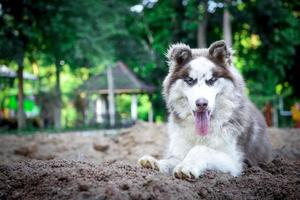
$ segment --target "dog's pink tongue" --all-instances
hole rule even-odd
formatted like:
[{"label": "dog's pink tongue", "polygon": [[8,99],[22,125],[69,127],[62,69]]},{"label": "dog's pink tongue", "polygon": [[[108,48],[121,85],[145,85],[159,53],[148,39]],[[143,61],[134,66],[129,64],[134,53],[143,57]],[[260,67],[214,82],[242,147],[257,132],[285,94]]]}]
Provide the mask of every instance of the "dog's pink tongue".
[{"label": "dog's pink tongue", "polygon": [[195,123],[197,135],[198,134],[203,136],[208,134],[209,124],[209,115],[208,111],[203,111],[205,112],[196,112],[195,115]]}]

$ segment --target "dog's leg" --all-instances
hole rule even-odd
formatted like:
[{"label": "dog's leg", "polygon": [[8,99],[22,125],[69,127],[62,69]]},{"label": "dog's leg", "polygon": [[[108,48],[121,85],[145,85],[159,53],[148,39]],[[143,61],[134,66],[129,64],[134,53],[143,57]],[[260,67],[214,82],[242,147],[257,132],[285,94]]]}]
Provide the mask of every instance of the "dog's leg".
[{"label": "dog's leg", "polygon": [[142,167],[147,168],[153,169],[161,172],[167,174],[171,174],[175,166],[179,164],[181,161],[178,159],[174,157],[170,157],[166,159],[158,160],[151,156],[147,155],[139,159],[138,162]]},{"label": "dog's leg", "polygon": [[235,161],[230,155],[220,151],[215,150],[205,146],[197,145],[191,149],[183,161],[174,168],[173,175],[177,178],[183,178],[181,179],[190,178],[197,178],[206,170],[218,170],[224,172],[229,172],[231,175],[236,176],[240,174],[242,170],[242,163],[237,160]]}]

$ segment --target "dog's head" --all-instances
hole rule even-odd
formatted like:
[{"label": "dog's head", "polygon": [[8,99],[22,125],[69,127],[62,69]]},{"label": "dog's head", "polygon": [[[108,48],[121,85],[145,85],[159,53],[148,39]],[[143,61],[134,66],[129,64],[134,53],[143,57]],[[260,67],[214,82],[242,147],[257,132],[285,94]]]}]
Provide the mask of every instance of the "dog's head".
[{"label": "dog's head", "polygon": [[170,109],[175,112],[180,116],[192,114],[195,118],[196,124],[200,130],[200,134],[207,134],[208,128],[208,124],[211,115],[215,110],[215,105],[218,98],[218,95],[222,93],[225,87],[234,88],[234,82],[233,77],[229,70],[231,63],[231,52],[224,41],[217,41],[211,45],[208,49],[202,51],[202,55],[195,55],[195,50],[191,50],[189,46],[182,44],[176,44],[171,46],[167,54],[170,70],[169,74],[164,83],[164,91],[167,101],[172,104]]}]

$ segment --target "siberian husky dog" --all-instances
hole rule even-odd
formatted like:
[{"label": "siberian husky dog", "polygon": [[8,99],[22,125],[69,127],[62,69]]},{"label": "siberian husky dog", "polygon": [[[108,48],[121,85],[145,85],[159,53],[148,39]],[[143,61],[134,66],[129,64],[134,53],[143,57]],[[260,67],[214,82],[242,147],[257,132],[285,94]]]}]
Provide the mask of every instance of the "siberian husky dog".
[{"label": "siberian husky dog", "polygon": [[163,92],[169,113],[168,131],[169,141],[168,148],[164,159],[158,160],[151,156],[144,156],[137,161],[142,167],[154,169],[164,173],[172,174],[177,178],[197,178],[207,170],[215,170],[229,173],[234,176],[240,175],[243,169],[244,164],[255,165],[259,163],[266,162],[270,159],[271,149],[264,119],[260,113],[250,101],[245,93],[245,86],[244,81],[241,75],[232,63],[232,51],[226,45],[224,41],[218,41],[210,45],[209,49],[192,49],[188,46],[184,44],[176,44],[171,46],[168,51],[167,55],[169,67],[169,72],[163,83]]}]

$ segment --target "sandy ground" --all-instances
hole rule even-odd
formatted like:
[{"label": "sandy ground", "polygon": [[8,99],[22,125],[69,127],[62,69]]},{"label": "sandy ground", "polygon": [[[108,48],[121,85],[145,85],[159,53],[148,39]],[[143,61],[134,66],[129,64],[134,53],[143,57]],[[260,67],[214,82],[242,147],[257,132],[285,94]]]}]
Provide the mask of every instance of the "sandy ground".
[{"label": "sandy ground", "polygon": [[271,142],[274,149],[274,160],[268,164],[257,167],[247,167],[242,176],[234,178],[227,174],[218,173],[211,171],[206,173],[196,181],[175,179],[169,176],[151,170],[139,168],[136,164],[137,159],[146,153],[159,158],[163,155],[164,147],[167,139],[165,134],[167,126],[138,122],[134,127],[116,131],[91,131],[54,134],[41,133],[29,136],[0,135],[0,199],[197,199],[201,198],[210,199],[297,199],[300,194],[300,130],[294,129],[269,129]]},{"label": "sandy ground", "polygon": [[150,124],[143,122],[138,122],[133,128],[119,130],[75,132],[56,134],[45,134],[41,133],[28,136],[6,135],[0,136],[1,147],[0,148],[0,160],[8,162],[9,161],[28,160],[35,159],[39,160],[64,159],[78,161],[83,161],[95,163],[101,163],[105,161],[125,160],[133,164],[137,161],[138,158],[145,154],[150,154],[156,157],[163,155],[164,144],[166,143],[165,125]]}]

